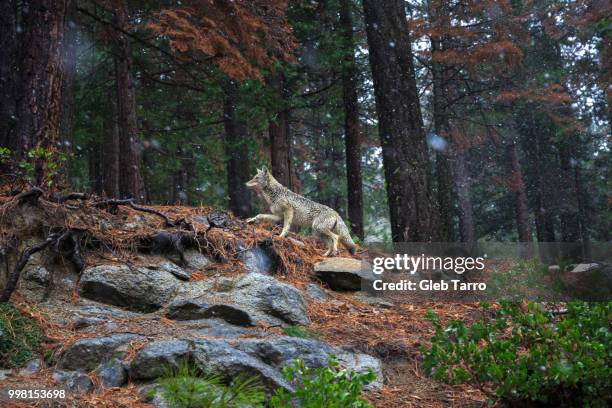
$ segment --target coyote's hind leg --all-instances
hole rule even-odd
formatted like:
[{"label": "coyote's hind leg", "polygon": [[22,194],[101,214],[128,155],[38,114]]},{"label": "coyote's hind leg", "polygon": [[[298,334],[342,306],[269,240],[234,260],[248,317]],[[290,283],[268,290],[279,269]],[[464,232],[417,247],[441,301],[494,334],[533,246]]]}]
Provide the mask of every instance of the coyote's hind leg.
[{"label": "coyote's hind leg", "polygon": [[316,235],[324,239],[327,247],[327,251],[322,256],[336,256],[338,253],[338,244],[339,236],[331,231],[335,223],[335,219],[325,219],[321,217],[318,217],[314,219],[312,226],[313,231]]}]

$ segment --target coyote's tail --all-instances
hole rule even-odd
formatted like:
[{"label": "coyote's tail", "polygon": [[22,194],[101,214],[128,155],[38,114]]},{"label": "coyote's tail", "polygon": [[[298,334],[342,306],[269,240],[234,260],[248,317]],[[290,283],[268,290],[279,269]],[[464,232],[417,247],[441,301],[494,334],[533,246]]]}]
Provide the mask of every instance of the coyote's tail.
[{"label": "coyote's tail", "polygon": [[356,255],[357,245],[353,241],[348,228],[342,219],[339,216],[336,225],[335,232],[339,235],[339,239],[342,244],[347,248],[352,255]]}]

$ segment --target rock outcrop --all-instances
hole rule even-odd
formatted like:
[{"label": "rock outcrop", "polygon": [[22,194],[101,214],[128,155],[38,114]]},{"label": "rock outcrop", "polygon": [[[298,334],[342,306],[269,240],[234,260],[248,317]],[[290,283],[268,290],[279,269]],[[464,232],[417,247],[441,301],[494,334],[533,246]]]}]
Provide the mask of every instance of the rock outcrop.
[{"label": "rock outcrop", "polygon": [[126,265],[101,265],[84,269],[79,284],[79,294],[86,298],[138,311],[149,312],[158,309],[168,302],[176,291],[179,281],[176,277],[166,271],[139,267],[130,267]]},{"label": "rock outcrop", "polygon": [[337,258],[330,258],[315,264],[314,268],[317,278],[326,283],[332,290],[343,291],[358,291],[362,289],[362,285],[370,286],[374,279],[370,269],[359,260],[348,258],[335,257]]},{"label": "rock outcrop", "polygon": [[218,317],[231,323],[246,326],[262,322],[277,325],[304,325],[310,323],[306,313],[306,306],[300,291],[290,285],[280,282],[272,277],[255,273],[232,278],[224,277],[202,281],[188,282],[180,287],[174,300],[168,307],[167,317],[180,319]]}]

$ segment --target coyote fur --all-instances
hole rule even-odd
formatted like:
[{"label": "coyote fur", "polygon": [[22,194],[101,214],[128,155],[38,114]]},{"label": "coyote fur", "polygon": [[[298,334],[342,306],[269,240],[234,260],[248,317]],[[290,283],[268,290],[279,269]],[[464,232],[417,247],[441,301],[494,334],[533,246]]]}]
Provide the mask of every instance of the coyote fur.
[{"label": "coyote fur", "polygon": [[327,249],[323,256],[336,256],[338,252],[338,245],[339,241],[354,255],[357,247],[353,241],[346,225],[338,213],[331,208],[308,199],[286,188],[274,178],[267,168],[263,166],[251,180],[247,182],[246,186],[259,192],[267,203],[272,214],[260,214],[247,220],[248,223],[266,223],[271,224],[284,223],[280,237],[286,237],[291,226],[312,227],[313,235],[325,242]]}]

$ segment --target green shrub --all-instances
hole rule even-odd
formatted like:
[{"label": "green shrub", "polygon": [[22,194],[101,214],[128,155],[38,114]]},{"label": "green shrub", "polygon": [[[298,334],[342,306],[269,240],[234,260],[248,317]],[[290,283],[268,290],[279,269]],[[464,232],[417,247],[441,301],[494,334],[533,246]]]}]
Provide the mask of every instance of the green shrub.
[{"label": "green shrub", "polygon": [[435,333],[430,348],[423,347],[424,358],[423,369],[436,379],[451,384],[470,383],[480,388],[493,400],[500,398],[512,403],[536,403],[541,406],[607,406],[611,399],[612,383],[612,337],[610,331],[612,316],[612,303],[592,304],[577,302],[567,304],[567,312],[559,317],[541,310],[534,304],[529,304],[525,313],[515,305],[502,303],[500,310],[494,312],[484,303],[481,320],[467,326],[460,321],[451,321],[443,328],[436,315],[430,312],[427,318],[433,322]]},{"label": "green shrub", "polygon": [[29,360],[33,358],[35,353],[39,351],[43,334],[36,322],[32,319],[22,315],[9,303],[0,304],[0,368],[13,368],[21,366]]},{"label": "green shrub", "polygon": [[[157,382],[161,390],[161,396],[172,408],[214,408],[257,407],[263,405],[265,395],[255,376],[249,378],[238,376],[228,385],[224,385],[220,377],[203,375],[196,369],[185,363],[175,370],[160,378]],[[148,397],[152,397],[157,390],[152,390]]]},{"label": "green shrub", "polygon": [[357,373],[339,369],[338,363],[334,358],[330,358],[329,366],[316,369],[307,368],[303,361],[298,359],[283,369],[283,376],[295,386],[295,391],[291,395],[282,389],[277,390],[268,403],[271,408],[287,408],[295,406],[296,401],[300,407],[307,408],[364,408],[372,406],[362,397],[363,387],[375,379],[375,374],[371,371],[364,373]]},{"label": "green shrub", "polygon": [[284,334],[288,336],[309,339],[314,339],[318,338],[318,334],[315,332],[303,326],[288,326],[283,329]]}]

